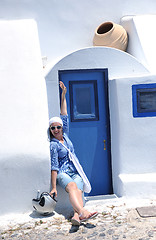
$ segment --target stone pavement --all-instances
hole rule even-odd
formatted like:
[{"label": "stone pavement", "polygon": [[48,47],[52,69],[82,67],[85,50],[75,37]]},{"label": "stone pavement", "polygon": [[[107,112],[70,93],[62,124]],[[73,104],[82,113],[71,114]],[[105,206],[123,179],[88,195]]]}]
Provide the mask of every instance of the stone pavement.
[{"label": "stone pavement", "polygon": [[114,240],[121,239],[132,239],[145,240],[156,239],[156,217],[148,217],[144,218],[139,216],[138,212],[136,211],[136,207],[151,206],[156,206],[156,199],[132,199],[116,198],[112,198],[104,199],[96,198],[86,202],[86,209],[93,211],[97,211],[100,213],[96,218],[84,223],[79,226],[71,226],[70,219],[72,215],[72,212],[65,213],[65,216],[59,213],[55,213],[49,216],[40,216],[35,212],[27,214],[20,214],[5,216],[0,217],[0,239],[7,239],[11,240],[20,239],[42,240],[46,239],[67,240],[81,240],[110,239]]}]

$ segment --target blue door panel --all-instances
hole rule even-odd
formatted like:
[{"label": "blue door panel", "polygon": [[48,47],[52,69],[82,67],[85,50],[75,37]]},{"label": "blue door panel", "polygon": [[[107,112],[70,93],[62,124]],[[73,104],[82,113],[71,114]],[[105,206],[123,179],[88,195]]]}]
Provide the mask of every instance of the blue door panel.
[{"label": "blue door panel", "polygon": [[97,81],[95,80],[88,81],[85,80],[81,81],[69,81],[70,102],[70,112],[71,122],[77,121],[91,121],[98,120],[99,118],[98,104],[97,85]]},{"label": "blue door panel", "polygon": [[[109,125],[108,107],[107,98],[107,70],[81,70],[77,71],[59,71],[59,79],[64,82],[67,88],[67,100],[68,112],[70,123],[70,129],[69,136],[72,141],[74,145],[75,151],[84,170],[90,181],[92,186],[92,192],[88,195],[99,195],[108,194],[112,193],[111,169],[110,156],[110,148]],[[84,84],[87,88],[87,81],[89,85],[92,81],[97,83],[97,94],[96,105],[96,109],[98,109],[98,118],[92,119],[91,122],[89,118],[87,119],[82,119],[79,121],[72,121],[72,112],[71,105],[73,109],[74,107],[73,101],[75,101],[71,92],[71,88],[70,86],[72,81],[73,86],[77,86],[78,88]],[[74,85],[74,80],[79,85]],[[94,104],[91,102],[92,106]],[[79,100],[82,102],[82,99]],[[79,94],[82,95],[83,98],[83,94]]]}]

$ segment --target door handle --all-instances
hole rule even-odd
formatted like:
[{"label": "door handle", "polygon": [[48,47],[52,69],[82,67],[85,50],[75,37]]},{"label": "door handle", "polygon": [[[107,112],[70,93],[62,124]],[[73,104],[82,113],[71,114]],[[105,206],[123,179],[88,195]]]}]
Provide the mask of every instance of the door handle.
[{"label": "door handle", "polygon": [[104,144],[104,150],[106,150],[106,140],[103,140]]}]

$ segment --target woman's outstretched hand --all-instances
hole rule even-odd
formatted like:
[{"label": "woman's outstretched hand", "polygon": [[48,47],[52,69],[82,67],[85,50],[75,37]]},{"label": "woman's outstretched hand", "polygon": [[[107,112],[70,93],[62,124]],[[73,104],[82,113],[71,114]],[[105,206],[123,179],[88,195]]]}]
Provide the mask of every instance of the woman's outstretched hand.
[{"label": "woman's outstretched hand", "polygon": [[61,114],[63,115],[67,115],[67,108],[66,95],[67,89],[62,81],[59,82],[61,83],[59,83],[62,90],[61,99]]},{"label": "woman's outstretched hand", "polygon": [[61,80],[59,83],[62,90],[62,93],[66,94],[67,90],[63,82]]}]

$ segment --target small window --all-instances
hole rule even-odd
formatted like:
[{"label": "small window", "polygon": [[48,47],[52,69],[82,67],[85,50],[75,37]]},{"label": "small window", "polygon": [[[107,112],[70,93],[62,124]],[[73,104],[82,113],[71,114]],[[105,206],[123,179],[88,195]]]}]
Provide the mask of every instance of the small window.
[{"label": "small window", "polygon": [[133,116],[136,117],[149,117],[156,116],[156,84],[140,84],[138,85],[134,85],[132,86],[133,104]]},{"label": "small window", "polygon": [[94,121],[99,119],[98,106],[97,86],[97,81],[95,80],[91,80],[85,81],[87,80],[83,81],[69,81],[70,99],[70,106],[71,120],[72,122],[77,121]]}]

